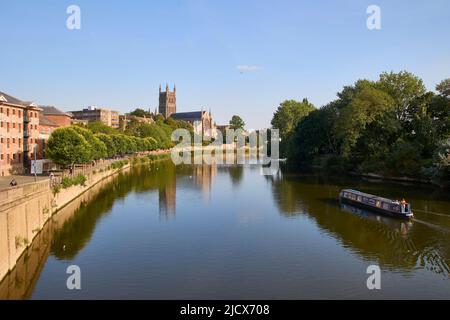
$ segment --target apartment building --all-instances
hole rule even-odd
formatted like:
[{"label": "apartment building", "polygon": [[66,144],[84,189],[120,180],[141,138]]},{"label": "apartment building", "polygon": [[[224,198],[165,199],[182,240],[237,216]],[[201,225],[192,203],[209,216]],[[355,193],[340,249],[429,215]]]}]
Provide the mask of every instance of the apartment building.
[{"label": "apartment building", "polygon": [[33,157],[34,151],[37,147],[39,135],[39,113],[41,110],[37,105],[32,102],[23,101],[5,93],[0,91],[0,176],[6,176],[28,172],[30,165],[30,161]]},{"label": "apartment building", "polygon": [[91,106],[86,109],[79,111],[71,111],[72,116],[74,120],[91,122],[92,121],[100,121],[106,125],[115,128],[119,128],[119,114],[117,111],[107,110],[109,109],[100,108],[93,106]]}]

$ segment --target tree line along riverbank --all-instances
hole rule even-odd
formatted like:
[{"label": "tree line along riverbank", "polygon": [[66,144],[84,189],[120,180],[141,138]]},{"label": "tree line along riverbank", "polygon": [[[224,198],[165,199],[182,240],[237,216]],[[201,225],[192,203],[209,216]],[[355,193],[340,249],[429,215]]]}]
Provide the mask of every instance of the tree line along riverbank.
[{"label": "tree line along riverbank", "polygon": [[282,157],[287,157],[292,167],[319,167],[327,172],[336,173],[345,172],[383,178],[405,179],[433,183],[442,186],[450,187],[450,78],[437,83],[435,92],[426,89],[421,79],[405,70],[398,73],[390,72],[383,72],[376,81],[364,79],[357,80],[354,84],[346,86],[338,93],[336,99],[318,109],[305,98],[301,102],[290,100],[283,101],[274,113],[271,123],[273,128],[279,129],[281,139],[280,150]]}]

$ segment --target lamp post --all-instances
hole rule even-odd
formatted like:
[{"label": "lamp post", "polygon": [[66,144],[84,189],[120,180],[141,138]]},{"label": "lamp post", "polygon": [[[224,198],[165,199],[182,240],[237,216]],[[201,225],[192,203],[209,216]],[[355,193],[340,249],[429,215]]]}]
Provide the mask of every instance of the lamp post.
[{"label": "lamp post", "polygon": [[33,163],[34,169],[34,179],[36,183],[37,179],[37,144],[35,144],[34,147],[34,165]]}]

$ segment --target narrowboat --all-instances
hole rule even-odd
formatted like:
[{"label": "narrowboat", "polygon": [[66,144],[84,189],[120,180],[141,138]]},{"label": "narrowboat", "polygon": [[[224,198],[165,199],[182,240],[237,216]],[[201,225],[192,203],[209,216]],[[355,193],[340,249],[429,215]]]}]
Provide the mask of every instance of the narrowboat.
[{"label": "narrowboat", "polygon": [[339,198],[341,202],[344,202],[352,205],[369,209],[377,212],[383,214],[398,218],[408,219],[413,217],[413,213],[410,204],[403,200],[401,201],[396,201],[389,199],[380,197],[355,190],[349,189],[345,189],[340,192]]}]

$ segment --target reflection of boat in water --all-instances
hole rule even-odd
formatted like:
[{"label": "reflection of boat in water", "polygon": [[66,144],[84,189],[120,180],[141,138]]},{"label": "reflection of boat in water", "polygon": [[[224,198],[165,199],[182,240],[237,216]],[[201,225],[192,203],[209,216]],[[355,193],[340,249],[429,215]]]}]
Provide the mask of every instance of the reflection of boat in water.
[{"label": "reflection of boat in water", "polygon": [[383,214],[391,216],[397,218],[412,218],[413,214],[411,209],[411,205],[406,202],[407,201],[402,200],[402,202],[392,200],[361,192],[356,190],[349,189],[345,189],[340,192],[339,198],[341,202],[345,202],[355,206],[366,208],[377,212]]},{"label": "reflection of boat in water", "polygon": [[368,210],[367,210],[347,204],[341,202],[341,209],[344,211],[360,216],[372,221],[376,221],[385,225],[392,229],[396,230],[404,235],[408,233],[411,229],[413,225],[413,220],[403,221],[386,216],[383,216]]}]

